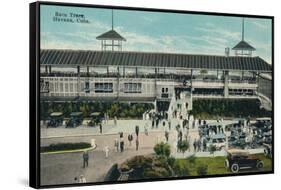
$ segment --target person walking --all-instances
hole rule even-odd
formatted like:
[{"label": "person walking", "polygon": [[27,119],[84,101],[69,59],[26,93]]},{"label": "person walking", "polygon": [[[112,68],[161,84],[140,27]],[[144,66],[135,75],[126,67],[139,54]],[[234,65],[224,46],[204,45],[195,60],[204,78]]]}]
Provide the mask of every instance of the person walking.
[{"label": "person walking", "polygon": [[156,128],[158,128],[159,123],[159,119],[157,115],[156,122]]},{"label": "person walking", "polygon": [[196,151],[196,147],[197,149],[196,144],[196,138],[193,143],[194,151],[195,153]]},{"label": "person walking", "polygon": [[117,126],[117,117],[115,115],[114,120],[114,125]]},{"label": "person walking", "polygon": [[168,121],[168,127],[170,131],[171,129],[171,120]]},{"label": "person walking", "polygon": [[120,151],[123,152],[124,150],[124,143],[123,132],[121,136],[120,134]]},{"label": "person walking", "polygon": [[99,126],[100,134],[102,134],[102,124],[100,122]]},{"label": "person walking", "polygon": [[207,143],[205,137],[203,140],[203,151],[205,152],[207,149]]},{"label": "person walking", "polygon": [[84,151],[83,156],[83,168],[88,167],[88,163],[89,157],[88,151]]},{"label": "person walking", "polygon": [[114,145],[116,153],[117,152],[119,152],[119,142],[117,138],[114,140]]},{"label": "person walking", "polygon": [[137,138],[139,134],[139,126],[137,124],[135,127],[135,131]]},{"label": "person walking", "polygon": [[165,128],[166,122],[164,120],[162,123],[163,128]]},{"label": "person walking", "polygon": [[196,128],[195,127],[195,120],[193,120],[192,123],[192,129]]},{"label": "person walking", "polygon": [[120,141],[120,152],[123,152],[124,150],[124,142],[122,138]]},{"label": "person walking", "polygon": [[104,113],[104,124],[108,123],[106,122],[107,116],[106,118],[106,113]]},{"label": "person walking", "polygon": [[133,139],[133,135],[131,134],[128,135],[129,146],[131,146]]},{"label": "person walking", "polygon": [[105,157],[108,158],[109,154],[109,147],[107,146],[106,145],[104,149],[105,153]]},{"label": "person walking", "polygon": [[165,135],[166,141],[167,143],[169,139],[169,132],[167,131],[165,131]]},{"label": "person walking", "polygon": [[139,140],[137,136],[136,141],[136,151],[138,151],[139,147]]},{"label": "person walking", "polygon": [[249,126],[250,122],[250,116],[248,116],[246,123],[247,126]]},{"label": "person walking", "polygon": [[197,147],[199,153],[201,150],[201,140],[200,138],[197,142],[197,145],[198,149]]},{"label": "person walking", "polygon": [[148,124],[146,123],[144,127],[145,135],[148,136]]},{"label": "person walking", "polygon": [[206,125],[207,123],[207,121],[205,119],[203,122],[203,125]]},{"label": "person walking", "polygon": [[183,134],[181,130],[180,129],[178,136],[179,141],[182,141],[182,138]]}]

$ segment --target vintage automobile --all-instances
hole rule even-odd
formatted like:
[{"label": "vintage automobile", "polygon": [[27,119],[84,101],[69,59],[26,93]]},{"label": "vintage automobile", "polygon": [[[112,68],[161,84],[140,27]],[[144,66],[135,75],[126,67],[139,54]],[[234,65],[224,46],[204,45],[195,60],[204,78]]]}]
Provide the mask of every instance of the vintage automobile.
[{"label": "vintage automobile", "polygon": [[216,150],[220,150],[225,147],[226,143],[226,139],[225,135],[221,133],[222,134],[218,134],[211,136],[209,142],[207,144],[207,148],[211,148],[209,147],[214,146],[216,147]]},{"label": "vintage automobile", "polygon": [[255,168],[260,169],[264,167],[264,165],[263,161],[259,159],[254,155],[249,154],[249,152],[241,149],[231,149],[227,150],[227,157],[225,161],[225,167],[231,169],[229,170],[233,173],[237,173],[241,170],[239,169],[244,169]]},{"label": "vintage automobile", "polygon": [[264,155],[267,157],[272,158],[272,145],[270,144],[263,143],[265,144],[263,144],[264,148]]},{"label": "vintage automobile", "polygon": [[82,124],[83,117],[83,113],[81,112],[73,112],[70,114],[70,118],[66,123],[66,128],[71,128],[76,127]]},{"label": "vintage automobile", "polygon": [[47,127],[58,127],[62,125],[63,123],[63,113],[59,112],[54,112],[50,114],[50,118],[48,124],[47,122]]},{"label": "vintage automobile", "polygon": [[234,124],[238,125],[238,127],[242,126],[246,126],[247,119],[245,118],[234,118],[234,120],[236,123]]},{"label": "vintage automobile", "polygon": [[94,112],[90,114],[91,119],[88,123],[88,126],[92,127],[97,125],[101,123],[103,118],[103,117],[102,113],[98,112]]},{"label": "vintage automobile", "polygon": [[244,140],[246,139],[240,138],[242,139],[239,138],[233,141],[229,141],[228,143],[229,147],[238,148],[245,148],[247,145],[246,141]]},{"label": "vintage automobile", "polygon": [[256,123],[254,125],[259,128],[261,128],[265,126],[271,125],[272,121],[271,123],[271,118],[267,117],[263,118],[258,118],[256,119]]}]

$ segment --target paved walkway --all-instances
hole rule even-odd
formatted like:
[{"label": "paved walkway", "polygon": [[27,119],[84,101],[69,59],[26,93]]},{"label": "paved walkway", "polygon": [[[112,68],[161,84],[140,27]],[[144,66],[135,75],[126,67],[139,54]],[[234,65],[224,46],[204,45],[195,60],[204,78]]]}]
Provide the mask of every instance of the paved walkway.
[{"label": "paved walkway", "polygon": [[[96,135],[100,135],[100,131],[99,127],[95,127],[81,126],[74,128],[66,128],[63,126],[61,126],[57,128],[51,128],[41,127],[41,138],[65,137],[68,136],[79,136]],[[117,125],[114,125],[114,121],[113,120],[109,120],[106,124],[103,124],[102,135],[115,134],[120,133],[118,132],[134,133],[135,131],[135,126],[137,125],[139,126],[139,130],[140,132],[144,132],[144,127],[146,124],[151,127],[152,122],[153,121],[147,120],[117,120]],[[154,128],[148,127],[149,131],[164,131],[165,129],[160,123],[158,128]]]},{"label": "paved walkway", "polygon": [[[41,174],[42,184],[46,185],[51,184],[66,184],[75,183],[74,178],[81,175],[85,176],[87,181],[94,182],[98,182],[103,181],[104,177],[108,171],[114,163],[121,163],[130,158],[137,155],[143,155],[150,154],[154,153],[153,149],[154,145],[162,141],[165,141],[164,130],[160,128],[152,130],[149,130],[148,136],[143,133],[145,132],[140,132],[139,137],[139,149],[137,152],[135,142],[136,137],[134,133],[134,139],[131,145],[129,143],[128,138],[127,140],[128,133],[124,133],[125,148],[123,153],[116,152],[114,145],[114,139],[119,138],[119,135],[110,133],[104,134],[103,135],[97,134],[82,136],[67,136],[63,138],[60,137],[44,138],[41,139],[41,146],[47,146],[53,143],[68,142],[91,142],[92,139],[95,139],[97,147],[95,150],[90,152],[89,168],[82,168],[82,153],[73,153],[55,154],[45,155],[41,154]],[[107,145],[109,148],[109,158],[106,159],[104,149]],[[130,130],[131,133],[135,130]]]},{"label": "paved walkway", "polygon": [[127,149],[122,153],[111,150],[110,149],[108,158],[105,157],[105,152],[101,150],[96,150],[89,152],[89,166],[85,170],[82,166],[83,162],[82,153],[74,153],[45,155],[41,155],[41,181],[42,185],[64,184],[68,184],[75,183],[74,178],[79,176],[83,174],[88,182],[102,182],[106,174],[113,164],[117,163],[121,163],[130,158],[137,155],[145,155],[153,153],[153,148],[140,148],[137,152],[134,147],[132,147]]}]

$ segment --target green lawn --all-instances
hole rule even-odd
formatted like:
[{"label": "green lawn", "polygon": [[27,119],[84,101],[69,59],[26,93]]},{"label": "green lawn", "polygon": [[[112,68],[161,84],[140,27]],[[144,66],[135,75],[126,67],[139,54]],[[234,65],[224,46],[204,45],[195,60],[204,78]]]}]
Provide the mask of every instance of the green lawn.
[{"label": "green lawn", "polygon": [[[208,170],[207,175],[227,174],[231,174],[231,172],[224,167],[224,165],[225,157],[221,157],[200,157],[196,158],[194,163],[191,163],[189,159],[177,159],[176,162],[183,167],[187,167],[189,170],[189,175],[192,176],[198,176],[197,171],[197,167],[201,165],[206,165],[208,166]],[[264,162],[264,167],[262,170],[252,169],[245,169],[240,171],[240,173],[247,172],[267,171],[271,171],[272,169],[272,163],[271,159],[267,158],[262,154],[258,154],[260,155],[256,155]]]},{"label": "green lawn", "polygon": [[[156,178],[181,177],[195,176],[212,175],[225,175],[232,174],[230,170],[225,168],[224,163],[226,157],[222,156],[218,157],[191,157],[184,159],[175,159],[172,157],[168,158],[162,155],[161,156],[152,155],[148,156],[136,156],[126,161],[119,166],[120,171],[128,171],[133,169],[141,172],[132,172],[129,177],[129,180],[147,179]],[[261,172],[272,171],[272,163],[271,159],[267,158],[262,154],[255,155],[264,162],[264,168],[260,169],[253,168],[249,169],[241,169],[238,173]]]}]

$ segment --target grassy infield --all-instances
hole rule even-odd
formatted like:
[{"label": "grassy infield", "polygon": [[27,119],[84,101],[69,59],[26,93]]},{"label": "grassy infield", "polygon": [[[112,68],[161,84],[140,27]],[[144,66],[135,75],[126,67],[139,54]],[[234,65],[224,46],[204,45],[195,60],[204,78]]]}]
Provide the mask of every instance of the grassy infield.
[{"label": "grassy infield", "polygon": [[[181,165],[186,165],[186,166],[189,170],[190,174],[188,175],[193,176],[198,176],[197,171],[197,167],[201,165],[206,165],[208,166],[208,170],[207,175],[214,175],[227,174],[231,174],[231,172],[224,167],[224,165],[225,157],[221,156],[215,157],[210,156],[212,157],[198,157],[196,158],[194,163],[189,163],[191,162],[187,159],[177,159],[176,162]],[[264,162],[264,168],[261,170],[253,169],[249,169],[241,170],[240,173],[244,172],[248,172],[267,171],[272,171],[272,163],[271,159],[267,158],[262,154],[258,154],[260,155],[256,155]]]}]

